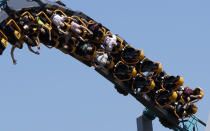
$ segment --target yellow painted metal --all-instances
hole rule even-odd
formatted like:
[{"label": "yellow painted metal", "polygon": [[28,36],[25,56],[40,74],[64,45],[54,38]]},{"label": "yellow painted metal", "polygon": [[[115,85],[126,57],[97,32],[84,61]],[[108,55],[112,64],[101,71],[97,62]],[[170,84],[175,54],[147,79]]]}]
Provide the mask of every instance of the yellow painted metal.
[{"label": "yellow painted metal", "polygon": [[0,30],[0,34],[1,42],[5,48],[7,47],[8,43],[7,44],[8,40],[8,39],[4,33]]}]

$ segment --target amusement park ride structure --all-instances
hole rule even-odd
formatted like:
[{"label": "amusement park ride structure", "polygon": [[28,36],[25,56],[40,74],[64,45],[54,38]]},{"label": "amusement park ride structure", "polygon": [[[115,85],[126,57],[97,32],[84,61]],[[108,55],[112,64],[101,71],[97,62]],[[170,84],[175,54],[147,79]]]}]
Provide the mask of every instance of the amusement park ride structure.
[{"label": "amusement park ride structure", "polygon": [[[138,130],[141,131],[152,131],[152,120],[153,120],[157,117],[163,122],[162,124],[166,123],[172,125],[169,127],[173,129],[176,131],[194,131],[196,128],[198,122],[204,126],[206,126],[206,124],[195,116],[194,115],[189,118],[190,119],[181,120],[181,121],[165,109],[161,108],[156,104],[154,102],[147,94],[143,94],[139,95],[133,92],[131,88],[128,88],[130,84],[115,79],[115,77],[109,72],[105,70],[99,69],[96,68],[96,71],[103,76],[108,80],[114,84],[116,89],[121,89],[126,92],[133,96],[138,101],[146,107],[147,108],[143,111],[143,115],[138,118],[137,119]],[[93,20],[90,17],[81,12],[72,11],[71,9],[68,9],[64,3],[60,1],[52,2],[44,0],[11,0],[5,1],[7,0],[1,0],[0,7],[2,8],[0,12],[0,23],[2,23],[7,20],[11,19],[11,14],[18,12],[22,12],[23,10],[31,12],[30,11],[30,10],[36,8],[36,9],[40,9],[53,8],[61,10],[68,15],[75,15],[84,18],[89,21],[89,20]],[[91,63],[89,62],[79,58],[72,54],[69,54],[74,57],[86,65],[90,67]],[[128,43],[124,40],[121,42],[125,45]],[[105,26],[104,29],[108,30]],[[12,8],[12,11],[8,8]]]}]

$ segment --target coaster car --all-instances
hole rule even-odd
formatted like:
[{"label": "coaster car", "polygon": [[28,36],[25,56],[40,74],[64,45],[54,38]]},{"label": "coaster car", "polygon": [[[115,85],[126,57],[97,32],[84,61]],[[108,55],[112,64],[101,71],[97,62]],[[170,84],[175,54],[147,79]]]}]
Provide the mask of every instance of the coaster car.
[{"label": "coaster car", "polygon": [[124,40],[118,36],[117,36],[109,31],[106,33],[106,37],[103,43],[103,45],[105,49],[106,50],[113,54],[117,54],[122,50],[124,46],[123,44]]},{"label": "coaster car", "polygon": [[45,12],[41,11],[42,12],[39,12],[36,16],[40,18],[42,22],[43,21],[45,24],[45,25],[49,30],[50,32],[52,29],[52,22],[48,16],[47,16]]},{"label": "coaster car", "polygon": [[8,39],[4,33],[0,30],[0,42],[1,40],[0,47],[0,54],[1,56],[3,52],[6,48],[8,44],[8,42],[7,44]]},{"label": "coaster car", "polygon": [[121,37],[117,36],[117,46],[114,47],[111,53],[114,54],[116,54],[120,52],[120,50],[121,52],[124,46],[123,43],[124,41]]},{"label": "coaster car", "polygon": [[49,48],[54,48],[52,47],[58,48],[60,44],[59,41],[60,37],[57,32],[53,30],[52,33],[52,39],[50,42],[49,38],[49,34],[47,33],[43,34],[45,35],[41,34],[39,38],[41,43],[42,43]]},{"label": "coaster car", "polygon": [[183,104],[185,104],[189,102],[190,100],[190,94],[192,93],[192,89],[189,87],[187,86],[183,88],[179,88],[177,91],[180,97],[180,98],[179,102]]},{"label": "coaster car", "polygon": [[176,76],[166,76],[163,81],[163,88],[167,90],[176,90],[180,88],[180,86],[182,86],[184,82],[184,81],[183,77],[178,76],[174,77]]},{"label": "coaster car", "polygon": [[152,90],[154,89],[155,85],[155,84],[154,80],[145,78],[146,77],[142,77],[139,73],[134,79],[132,83],[132,91],[136,94],[141,94],[139,95],[143,94],[148,93]]},{"label": "coaster car", "polygon": [[97,58],[101,59],[99,57],[103,55],[104,55],[104,53],[98,52],[97,51],[96,57],[95,57],[92,65],[96,68],[101,68],[102,64],[103,65],[103,68],[106,69],[112,69],[114,67],[115,63],[114,62],[114,58],[110,55],[109,55],[106,53],[108,57],[105,66],[103,62],[103,64],[99,63],[97,59]]},{"label": "coaster car", "polygon": [[113,74],[114,78],[120,81],[129,81],[129,80],[137,75],[137,72],[134,66],[129,66],[125,64],[121,61],[120,61],[115,65]]},{"label": "coaster car", "polygon": [[144,57],[144,55],[143,50],[135,49],[129,45],[126,45],[123,49],[121,55],[121,59],[124,63],[129,64],[136,64],[140,62],[138,61],[141,61]]},{"label": "coaster car", "polygon": [[97,41],[94,37],[92,41],[95,43],[103,43],[104,39],[105,41],[106,35],[107,30],[103,27],[101,27],[101,28],[103,32],[104,33],[99,32],[95,33],[94,30],[93,28],[92,30],[91,24],[93,27],[93,25],[98,23],[92,20],[91,19],[88,23],[87,28],[93,32],[93,36],[96,35],[94,36],[101,38],[98,40]]},{"label": "coaster car", "polygon": [[[76,20],[76,23],[81,25],[85,27],[87,27],[87,25],[83,22],[85,21],[83,21],[77,16],[71,16],[70,24],[72,21],[72,20]],[[83,37],[84,39],[87,34],[87,30],[83,29],[82,31],[83,31],[82,37]],[[71,24],[70,25],[71,27]]]},{"label": "coaster car", "polygon": [[80,59],[86,61],[90,61],[96,57],[96,48],[93,44],[87,43],[81,41],[80,43],[76,45],[76,49],[74,53],[74,55],[78,57]]},{"label": "coaster car", "polygon": [[12,44],[16,44],[14,43],[19,42],[21,44],[25,43],[24,42],[22,39],[22,35],[21,33],[22,31],[15,21],[12,19],[10,19],[6,24],[3,30],[9,39],[7,40]]},{"label": "coaster car", "polygon": [[162,72],[162,67],[161,63],[157,62],[154,62],[150,60],[147,58],[144,59],[144,60],[140,62],[140,67],[139,65],[140,69],[139,67],[139,73],[144,77],[154,77],[158,75],[158,74]]},{"label": "coaster car", "polygon": [[24,17],[26,15],[30,16],[29,17],[29,19],[34,20],[36,19],[34,17],[30,12],[26,11],[20,15],[22,16],[20,17]]},{"label": "coaster car", "polygon": [[[57,8],[54,12],[54,13],[65,16],[67,17],[67,16],[62,10],[58,9]],[[70,19],[68,19],[67,23],[70,23]]]},{"label": "coaster car", "polygon": [[173,91],[166,90],[162,89],[161,89],[157,91],[155,97],[154,96],[155,102],[159,107],[164,108],[171,104],[177,100],[178,96],[177,92]]},{"label": "coaster car", "polygon": [[[62,29],[65,31],[69,31],[70,29],[70,19],[69,19],[65,22],[64,23],[65,25]],[[67,15],[62,11],[58,9],[57,8],[54,12],[55,14],[62,15],[67,17]]]},{"label": "coaster car", "polygon": [[[75,52],[76,48],[76,43],[71,39],[69,39],[67,44],[68,48],[66,48],[62,47],[62,44],[58,45],[56,45],[57,48],[61,50],[65,53],[67,54],[71,54]],[[58,40],[60,44],[61,43],[65,43],[65,38],[62,36],[58,38],[60,39]]]},{"label": "coaster car", "polygon": [[190,117],[197,112],[198,109],[196,105],[192,103],[185,103],[187,104],[178,103],[175,107],[174,114],[177,118],[182,119],[184,119]]}]

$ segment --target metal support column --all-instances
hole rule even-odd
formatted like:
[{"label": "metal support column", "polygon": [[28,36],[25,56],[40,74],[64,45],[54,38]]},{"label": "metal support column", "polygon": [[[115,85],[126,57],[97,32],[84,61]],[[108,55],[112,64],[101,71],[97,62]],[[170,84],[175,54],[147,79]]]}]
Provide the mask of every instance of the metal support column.
[{"label": "metal support column", "polygon": [[205,131],[210,131],[210,112],[209,114],[207,126]]},{"label": "metal support column", "polygon": [[152,122],[152,120],[148,119],[146,116],[142,115],[138,117],[137,118],[137,131],[153,131]]}]

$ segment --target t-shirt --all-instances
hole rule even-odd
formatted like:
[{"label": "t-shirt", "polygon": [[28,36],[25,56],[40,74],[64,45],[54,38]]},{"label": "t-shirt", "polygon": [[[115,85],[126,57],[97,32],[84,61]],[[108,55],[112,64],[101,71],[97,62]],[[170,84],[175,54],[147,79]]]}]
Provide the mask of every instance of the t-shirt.
[{"label": "t-shirt", "polygon": [[52,21],[58,28],[61,24],[62,23],[65,21],[65,16],[61,16],[57,14],[54,14],[52,18]]},{"label": "t-shirt", "polygon": [[114,46],[114,43],[116,43],[117,39],[116,35],[111,35],[113,36],[106,36],[105,41],[104,39],[105,50],[110,51],[112,51]]},{"label": "t-shirt", "polygon": [[80,25],[74,22],[71,22],[71,28],[70,26],[71,30],[75,30],[74,31],[80,27]]},{"label": "t-shirt", "polygon": [[98,65],[99,68],[101,68],[105,65],[103,64],[106,63],[108,59],[108,54],[106,53],[102,54],[98,54],[96,57],[96,61]]},{"label": "t-shirt", "polygon": [[44,22],[39,18],[41,17],[36,17],[36,19],[39,25],[44,25]]}]

